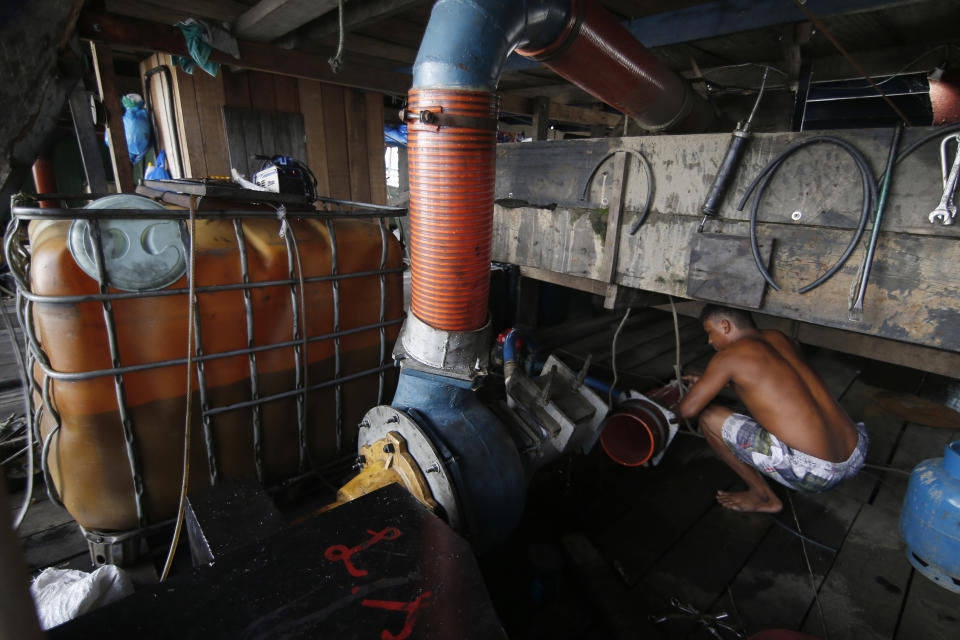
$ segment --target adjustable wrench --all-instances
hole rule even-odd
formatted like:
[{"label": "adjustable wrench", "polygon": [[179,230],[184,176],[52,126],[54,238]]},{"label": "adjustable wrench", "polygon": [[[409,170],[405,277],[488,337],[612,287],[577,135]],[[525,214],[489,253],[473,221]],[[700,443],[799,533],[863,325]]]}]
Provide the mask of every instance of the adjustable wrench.
[{"label": "adjustable wrench", "polygon": [[[940,148],[941,166],[944,188],[940,203],[929,215],[929,223],[935,223],[939,220],[943,225],[952,225],[956,216],[958,209],[955,199],[955,193],[960,175],[960,134],[953,134],[943,138]],[[948,174],[947,167],[947,146],[951,140],[956,140],[958,144],[958,150]]]}]

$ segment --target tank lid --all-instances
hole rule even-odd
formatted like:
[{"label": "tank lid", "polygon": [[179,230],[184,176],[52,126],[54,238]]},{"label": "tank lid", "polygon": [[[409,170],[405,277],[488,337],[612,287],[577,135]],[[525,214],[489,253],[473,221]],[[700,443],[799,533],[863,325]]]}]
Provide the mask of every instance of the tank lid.
[{"label": "tank lid", "polygon": [[[180,279],[186,271],[186,254],[178,223],[174,220],[129,218],[100,220],[100,236],[108,284],[113,288],[126,291],[142,291],[166,287]],[[90,220],[78,219],[71,226],[68,242],[70,252],[81,269],[91,277],[98,279]],[[162,205],[141,196],[129,194],[114,194],[91,202],[86,209],[166,209]]]}]

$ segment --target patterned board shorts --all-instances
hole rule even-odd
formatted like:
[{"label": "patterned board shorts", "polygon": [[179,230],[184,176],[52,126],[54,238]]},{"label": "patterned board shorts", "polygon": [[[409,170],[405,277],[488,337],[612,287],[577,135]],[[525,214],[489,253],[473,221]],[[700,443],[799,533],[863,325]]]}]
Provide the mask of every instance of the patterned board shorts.
[{"label": "patterned board shorts", "polygon": [[798,490],[813,492],[825,491],[843,480],[854,476],[863,465],[870,441],[862,423],[857,423],[858,441],[855,449],[848,459],[842,462],[831,462],[817,458],[791,448],[761,426],[750,416],[734,413],[726,419],[722,427],[722,439],[735,457],[785,486]]}]

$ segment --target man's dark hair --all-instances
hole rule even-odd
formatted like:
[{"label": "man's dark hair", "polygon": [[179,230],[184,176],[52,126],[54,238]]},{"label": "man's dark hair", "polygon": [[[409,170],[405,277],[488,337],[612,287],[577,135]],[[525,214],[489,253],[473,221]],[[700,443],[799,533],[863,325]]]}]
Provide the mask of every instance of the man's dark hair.
[{"label": "man's dark hair", "polygon": [[743,310],[712,304],[705,305],[700,314],[699,319],[702,324],[709,320],[716,322],[722,319],[727,319],[731,324],[740,329],[756,329],[756,325],[750,313]]}]

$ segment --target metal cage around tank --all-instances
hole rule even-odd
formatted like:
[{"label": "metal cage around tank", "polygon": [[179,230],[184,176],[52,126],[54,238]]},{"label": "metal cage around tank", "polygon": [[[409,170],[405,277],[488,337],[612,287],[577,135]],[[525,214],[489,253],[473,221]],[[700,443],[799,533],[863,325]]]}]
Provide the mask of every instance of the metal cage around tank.
[{"label": "metal cage around tank", "polygon": [[[125,374],[192,363],[196,372],[210,483],[215,484],[220,478],[210,419],[217,414],[247,409],[251,411],[255,466],[259,480],[264,483],[264,465],[262,455],[262,408],[265,403],[284,398],[296,398],[300,474],[309,472],[307,394],[323,389],[334,388],[337,454],[355,456],[355,452],[344,452],[342,390],[345,383],[369,376],[378,376],[377,404],[384,402],[386,372],[394,366],[387,346],[387,328],[403,323],[405,315],[387,318],[387,275],[403,273],[405,267],[388,268],[388,218],[406,216],[407,209],[319,197],[326,210],[288,210],[283,204],[270,204],[272,210],[233,209],[197,210],[197,198],[191,198],[189,210],[93,209],[37,206],[41,203],[92,200],[100,195],[44,194],[14,197],[4,243],[5,256],[17,288],[17,315],[26,340],[27,422],[39,443],[41,412],[48,412],[54,424],[43,439],[41,462],[51,499],[62,505],[54,492],[46,458],[52,440],[63,424],[51,398],[51,381],[83,381],[112,376],[134,492],[135,507],[140,530],[148,526],[143,504],[145,490],[140,457],[124,385]],[[195,251],[187,223],[193,220],[229,220],[233,222],[242,277],[239,282],[193,287],[193,355],[124,366],[118,343],[113,303],[120,300],[189,295],[190,287],[129,291],[110,290],[101,235],[101,221],[132,218],[177,221],[185,255]],[[89,220],[98,294],[42,295],[31,291],[27,226],[30,221]],[[74,304],[100,302],[112,367],[79,371],[60,371],[54,368],[40,343],[32,320],[35,304]],[[202,349],[200,317],[197,308],[199,294],[226,291],[242,291],[247,347],[207,354]],[[275,219],[278,233],[285,241],[289,279],[259,281],[250,279],[246,241],[242,221],[252,219]],[[377,220],[381,239],[381,258],[377,269],[341,273],[338,269],[338,252],[333,220],[340,218]],[[254,315],[252,291],[264,287],[290,287],[293,339],[265,344],[254,344]],[[246,355],[249,360],[250,400],[209,407],[204,369],[208,361]],[[347,329],[341,328],[340,283],[351,278],[379,277],[379,321]],[[302,263],[296,235],[289,221],[309,219],[324,221],[330,236],[331,265],[329,275],[306,276],[299,270]],[[283,347],[294,349],[295,385],[286,391],[261,396],[256,355]],[[379,366],[346,374],[341,369],[341,337],[368,331],[379,332]],[[329,281],[332,288],[333,332],[307,336],[305,285]],[[307,345],[322,341],[333,342],[333,378],[320,381],[308,381]],[[35,365],[44,373],[42,385],[33,374]]]}]

